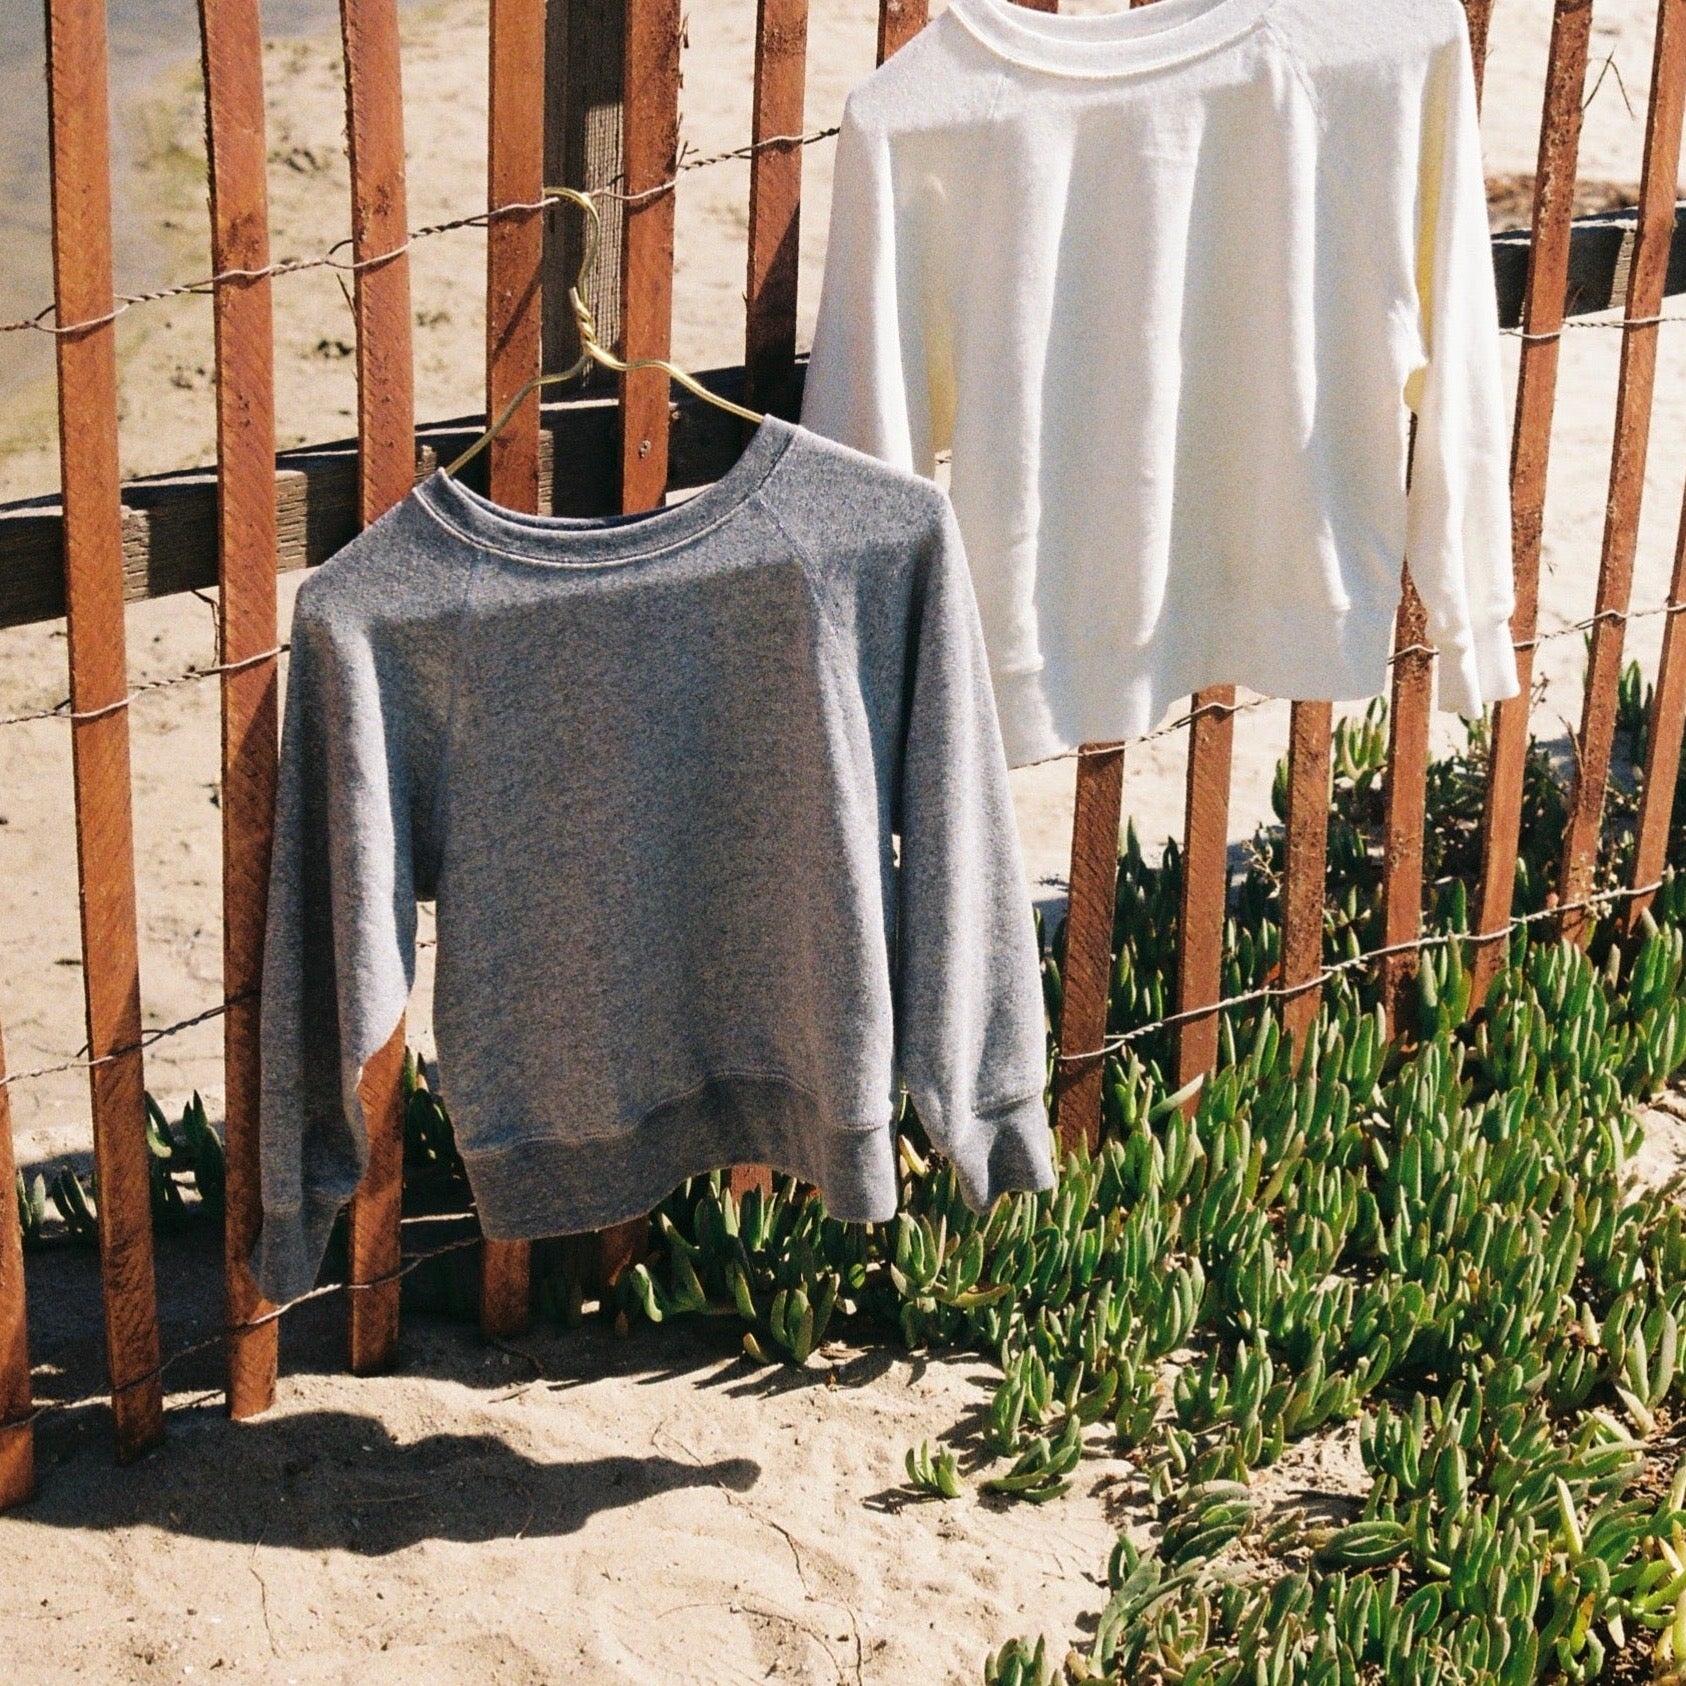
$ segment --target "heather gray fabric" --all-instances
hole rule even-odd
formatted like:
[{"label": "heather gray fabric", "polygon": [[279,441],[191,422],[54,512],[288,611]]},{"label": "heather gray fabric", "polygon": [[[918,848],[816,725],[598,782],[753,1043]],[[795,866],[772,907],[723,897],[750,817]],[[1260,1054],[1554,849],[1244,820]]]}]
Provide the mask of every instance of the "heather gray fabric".
[{"label": "heather gray fabric", "polygon": [[1033,930],[977,613],[954,517],[938,489],[784,423],[765,422],[729,475],[682,506],[593,523],[513,515],[437,474],[321,569],[301,590],[295,611],[264,981],[260,1287],[278,1301],[311,1288],[333,1222],[367,1162],[358,1079],[396,1026],[412,984],[417,898],[438,904],[435,1018],[439,1072],[487,1235],[510,1240],[602,1227],[649,1209],[685,1177],[731,1163],[768,1163],[817,1184],[838,1218],[885,1221],[898,1204],[891,1111],[902,1085],[979,1210],[1005,1190],[1050,1186],[1043,1013]]}]

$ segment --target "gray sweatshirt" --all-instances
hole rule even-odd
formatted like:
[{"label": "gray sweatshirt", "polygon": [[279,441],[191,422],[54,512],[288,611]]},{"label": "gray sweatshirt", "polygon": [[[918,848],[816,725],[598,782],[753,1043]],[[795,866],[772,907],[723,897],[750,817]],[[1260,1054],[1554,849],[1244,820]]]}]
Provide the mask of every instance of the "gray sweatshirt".
[{"label": "gray sweatshirt", "polygon": [[440,1077],[486,1235],[506,1241],[599,1228],[646,1211],[686,1177],[732,1163],[766,1163],[814,1183],[840,1219],[886,1221],[898,1204],[892,1113],[903,1086],[973,1206],[1052,1183],[1038,958],[977,611],[948,500],[935,487],[788,425],[768,420],[726,477],[683,504],[641,516],[587,522],[511,514],[437,473],[307,581],[295,609],[264,979],[261,1138],[263,1229],[254,1264],[263,1293],[282,1302],[311,1288],[336,1214],[356,1189],[368,1157],[358,1080],[398,1023],[413,982],[417,900],[436,901],[438,935],[434,1020]]}]

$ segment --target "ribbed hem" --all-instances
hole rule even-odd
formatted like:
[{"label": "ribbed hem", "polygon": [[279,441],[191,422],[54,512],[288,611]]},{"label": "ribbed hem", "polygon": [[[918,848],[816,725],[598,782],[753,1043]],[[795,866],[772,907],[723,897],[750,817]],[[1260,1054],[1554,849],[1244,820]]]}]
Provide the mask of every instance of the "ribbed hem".
[{"label": "ribbed hem", "polygon": [[261,1293],[274,1304],[284,1304],[313,1290],[340,1207],[340,1202],[320,1202],[307,1199],[302,1210],[265,1212],[258,1244],[252,1256],[251,1269]]},{"label": "ribbed hem", "polygon": [[1512,628],[1508,619],[1478,629],[1471,638],[1453,647],[1441,646],[1438,667],[1438,698],[1440,709],[1472,719],[1480,715],[1486,707],[1517,695],[1520,689]]},{"label": "ribbed hem", "polygon": [[962,1120],[929,1117],[930,1102],[914,1100],[933,1142],[939,1141],[955,1168],[963,1198],[972,1211],[985,1214],[1003,1194],[1046,1191],[1054,1186],[1055,1178],[1048,1116],[1041,1092]]},{"label": "ribbed hem", "polygon": [[573,1140],[548,1138],[518,1142],[486,1153],[463,1154],[485,1235],[494,1240],[532,1239],[604,1228],[647,1213],[685,1179],[737,1163],[766,1165],[819,1187],[829,1213],[842,1221],[886,1222],[897,1213],[898,1184],[888,1096],[883,1127],[860,1130],[840,1129],[825,1118],[818,1100],[778,1077],[717,1077],[652,1111],[624,1133]]}]

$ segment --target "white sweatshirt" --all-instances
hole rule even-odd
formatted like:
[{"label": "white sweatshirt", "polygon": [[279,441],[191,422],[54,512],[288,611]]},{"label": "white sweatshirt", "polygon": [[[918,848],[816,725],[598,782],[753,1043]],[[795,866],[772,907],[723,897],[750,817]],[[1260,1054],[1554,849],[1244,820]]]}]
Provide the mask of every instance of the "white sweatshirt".
[{"label": "white sweatshirt", "polygon": [[[1041,15],[998,0],[960,0],[850,95],[839,142],[828,261],[802,419],[808,427],[926,476],[952,451],[951,494],[970,556],[1009,759],[1015,765],[1147,730],[1177,698],[1225,682],[1288,698],[1347,700],[1384,690],[1405,556],[1427,607],[1443,706],[1470,716],[1515,691],[1506,427],[1482,165],[1467,31],[1459,0],[1172,0],[1103,16]],[[1410,493],[1407,466],[1411,411],[1419,423]]]}]

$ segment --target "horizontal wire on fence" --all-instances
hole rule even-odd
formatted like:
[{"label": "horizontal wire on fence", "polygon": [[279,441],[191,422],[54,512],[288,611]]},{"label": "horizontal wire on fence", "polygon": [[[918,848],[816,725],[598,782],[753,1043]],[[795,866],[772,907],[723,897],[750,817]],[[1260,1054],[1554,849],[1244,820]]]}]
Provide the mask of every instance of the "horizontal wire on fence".
[{"label": "horizontal wire on fence", "polygon": [[1686,313],[1669,313],[1640,318],[1620,318],[1597,320],[1589,318],[1576,318],[1565,321],[1559,329],[1542,333],[1531,333],[1519,327],[1500,329],[1501,335],[1518,339],[1528,344],[1548,344],[1560,341],[1566,332],[1585,330],[1634,331],[1639,329],[1686,322]]},{"label": "horizontal wire on fence", "polygon": [[[220,284],[274,278],[320,269],[356,275],[382,266],[405,254],[418,241],[451,232],[488,226],[496,220],[553,208],[570,202],[547,193],[534,201],[511,202],[484,211],[409,230],[401,243],[387,251],[361,259],[345,259],[336,255],[352,243],[347,237],[316,257],[282,260],[256,268],[225,269],[200,279],[142,293],[119,295],[111,312],[68,324],[50,322],[56,306],[48,303],[31,316],[0,324],[0,333],[37,332],[53,336],[69,336],[107,325],[133,307],[181,297],[206,295]],[[837,136],[839,129],[834,126],[805,133],[770,136],[737,148],[693,159],[682,153],[673,176],[636,194],[621,193],[612,185],[586,191],[589,196],[632,206],[674,190],[680,175],[730,161],[750,159],[759,152],[778,147],[808,146]]]},{"label": "horizontal wire on fence", "polygon": [[[262,1327],[314,1301],[345,1292],[366,1292],[392,1285],[437,1258],[482,1245],[479,1235],[447,1243],[410,1256],[395,1270],[366,1282],[339,1282],[322,1285],[255,1318],[226,1326],[215,1334],[197,1339],[171,1352],[155,1366],[140,1375],[114,1385],[107,1391],[70,1400],[46,1400],[34,1406],[27,1414],[0,1424],[0,1434],[24,1428],[51,1414],[105,1404],[112,1398],[152,1383],[189,1358],[220,1347],[229,1337]],[[449,1214],[454,1220],[469,1214]]]},{"label": "horizontal wire on fence", "polygon": [[1665,879],[1647,885],[1607,891],[1574,902],[1556,905],[1511,919],[1505,926],[1491,932],[1451,932],[1428,935],[1369,951],[1323,967],[1316,973],[1295,983],[1266,985],[1199,1007],[1180,1011],[1106,1039],[1101,1047],[1078,1053],[1060,1052],[1055,1059],[1062,1065],[1088,1064],[1104,1058],[1141,1039],[1165,1029],[1210,1018],[1225,1011],[1246,1005],[1295,999],[1349,973],[1363,971],[1388,960],[1462,944],[1484,947],[1507,939],[1517,931],[1562,918],[1567,915],[1654,895],[1664,887]]},{"label": "horizontal wire on fence", "polygon": [[82,1056],[16,1072],[0,1074],[0,1088],[77,1070],[92,1070],[142,1051],[158,1042],[224,1016],[230,1007],[258,999],[255,990],[232,997],[220,1004],[166,1026],[149,1028],[135,1041],[93,1058]]},{"label": "horizontal wire on fence", "polygon": [[124,709],[136,699],[154,693],[216,677],[240,673],[291,651],[290,643],[283,643],[235,662],[188,669],[182,673],[145,682],[136,686],[115,702],[95,709],[74,712],[68,697],[50,707],[0,719],[0,727],[5,727],[60,719],[73,723],[95,720]]}]

